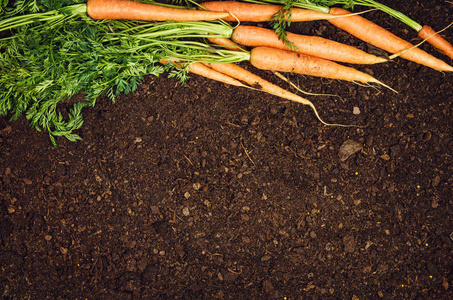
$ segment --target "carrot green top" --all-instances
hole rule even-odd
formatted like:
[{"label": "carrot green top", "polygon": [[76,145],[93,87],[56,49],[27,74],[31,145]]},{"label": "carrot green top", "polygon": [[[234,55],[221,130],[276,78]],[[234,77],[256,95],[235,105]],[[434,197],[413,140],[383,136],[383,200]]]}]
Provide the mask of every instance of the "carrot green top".
[{"label": "carrot green top", "polygon": [[[13,120],[24,114],[33,128],[47,130],[52,142],[56,143],[55,136],[63,136],[73,141],[81,138],[74,132],[83,124],[82,111],[84,107],[93,106],[99,96],[105,95],[114,100],[117,94],[132,92],[137,88],[145,75],[159,76],[164,73],[183,82],[188,79],[187,68],[177,68],[170,64],[163,66],[160,61],[167,58],[176,58],[188,64],[196,61],[211,62],[235,62],[248,60],[249,52],[231,51],[204,43],[203,39],[209,37],[231,37],[232,28],[225,22],[150,22],[91,20],[84,12],[85,4],[75,4],[71,0],[63,1],[74,4],[66,7],[52,7],[49,11],[42,7],[32,13],[29,6],[12,6],[6,10],[4,5],[0,19],[0,32],[9,29],[11,33],[0,38],[0,115],[10,114]],[[74,104],[68,115],[64,117],[59,111],[58,104],[78,93],[84,93],[84,99]],[[46,0],[16,0],[14,4],[21,5],[33,3],[44,3]]]}]

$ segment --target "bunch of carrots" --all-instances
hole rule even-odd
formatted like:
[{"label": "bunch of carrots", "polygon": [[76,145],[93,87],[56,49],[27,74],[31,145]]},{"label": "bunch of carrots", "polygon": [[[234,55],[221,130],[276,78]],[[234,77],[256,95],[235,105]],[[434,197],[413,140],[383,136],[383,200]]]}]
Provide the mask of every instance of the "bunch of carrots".
[{"label": "bunch of carrots", "polygon": [[[0,21],[0,31],[37,23],[54,24],[75,15],[86,15],[102,23],[108,20],[134,20],[142,22],[192,22],[201,26],[191,25],[192,33],[177,36],[185,41],[185,47],[174,50],[170,47],[155,57],[164,65],[183,70],[231,85],[253,88],[287,99],[310,106],[323,124],[332,125],[322,121],[313,104],[308,100],[284,89],[244,69],[235,63],[247,61],[256,68],[277,72],[288,72],[368,84],[375,83],[392,89],[370,75],[343,64],[372,64],[388,62],[389,58],[378,57],[351,46],[315,36],[306,36],[286,32],[284,24],[317,20],[324,20],[368,43],[393,54],[390,58],[401,57],[439,71],[452,72],[453,67],[381,27],[359,15],[337,7],[323,7],[304,0],[286,2],[282,0],[246,1],[251,3],[232,1],[216,1],[197,4],[195,9],[161,4],[146,0],[141,1],[121,0],[89,0],[72,8],[71,14],[54,11],[44,14],[14,16],[12,12]],[[438,50],[453,59],[453,46],[428,26],[417,27],[412,20],[412,27],[418,31],[421,38],[435,46]],[[388,7],[371,0],[359,0],[359,4],[380,9],[402,20],[409,20]],[[233,27],[228,22],[272,22],[274,29],[240,25]],[[153,39],[150,35],[139,30],[134,34],[128,36],[140,41]],[[183,49],[191,50],[196,49],[201,51],[197,56],[188,56]],[[194,38],[203,38],[211,43],[197,42],[187,44],[189,39]],[[134,33],[134,28],[128,28],[127,33]],[[119,33],[112,32],[112,37]]]},{"label": "bunch of carrots", "polygon": [[[331,60],[348,63],[363,64],[381,63],[388,60],[364,52],[356,48],[319,37],[298,35],[287,33],[289,44],[283,42],[276,33],[271,30],[253,26],[236,26],[231,36],[231,41],[216,39],[210,39],[210,41],[223,46],[240,51],[244,51],[240,45],[254,47],[250,54],[250,63],[256,67],[267,70],[298,73],[308,75],[368,83],[382,83],[368,75],[350,68],[331,62]],[[259,22],[270,21],[282,7],[277,5],[256,4],[231,1],[217,1],[201,3],[197,13],[190,10],[167,8],[137,2],[120,0],[89,0],[87,4],[87,12],[90,17],[97,19],[133,19],[151,21],[171,20],[175,21],[200,20],[211,20],[215,18],[220,18],[226,21],[238,21]],[[354,15],[340,8],[331,8],[328,14],[306,9],[295,8],[291,10],[290,21],[299,22],[325,19],[336,26],[348,32],[364,41],[389,52],[439,71],[453,71],[453,67],[400,38],[383,28],[358,15]],[[444,53],[449,54],[453,59],[453,46],[439,35],[432,31],[421,35],[436,46]],[[225,15],[212,15],[208,12],[225,13]],[[206,16],[199,15],[206,11]]]}]

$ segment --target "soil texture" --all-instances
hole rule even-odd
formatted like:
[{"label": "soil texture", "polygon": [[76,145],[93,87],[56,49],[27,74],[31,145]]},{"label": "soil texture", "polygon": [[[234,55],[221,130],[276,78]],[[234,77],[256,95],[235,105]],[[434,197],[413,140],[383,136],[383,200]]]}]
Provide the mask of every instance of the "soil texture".
[{"label": "soil texture", "polygon": [[[307,92],[337,96],[305,96],[313,101],[323,118],[330,122],[364,126],[347,128],[322,125],[308,107],[252,90],[229,86],[193,75],[185,85],[164,77],[147,77],[134,93],[119,96],[115,103],[100,97],[95,107],[84,111],[84,125],[79,131],[83,141],[71,142],[59,137],[57,149],[52,146],[47,133],[31,130],[25,117],[10,123],[8,116],[0,118],[0,294],[5,299],[453,299],[453,75],[439,72],[398,58],[391,62],[378,65],[355,67],[371,74],[399,92],[340,81],[293,75],[287,77]],[[440,30],[452,22],[453,5],[445,1],[387,1],[382,2],[404,12],[419,22]],[[291,32],[317,35],[348,43],[368,51],[375,50],[324,21],[290,25]],[[413,30],[380,12],[374,11],[365,14],[369,19],[414,43],[420,42]],[[299,93],[274,75],[242,64],[248,69],[292,91]],[[435,51],[428,43],[421,48],[451,64],[452,60]],[[441,32],[452,42],[453,28]]]}]

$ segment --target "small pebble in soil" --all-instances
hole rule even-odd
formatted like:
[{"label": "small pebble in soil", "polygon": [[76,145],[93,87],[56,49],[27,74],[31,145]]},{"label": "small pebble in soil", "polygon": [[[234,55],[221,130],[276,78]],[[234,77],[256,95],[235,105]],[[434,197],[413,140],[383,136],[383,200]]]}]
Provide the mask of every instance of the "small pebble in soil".
[{"label": "small pebble in soil", "polygon": [[340,147],[338,155],[341,161],[346,161],[349,157],[358,152],[362,150],[363,146],[359,143],[353,140],[346,140]]},{"label": "small pebble in soil", "polygon": [[245,236],[243,236],[242,239],[243,242],[247,244],[249,244],[251,241],[249,237]]},{"label": "small pebble in soil", "polygon": [[195,190],[199,190],[201,188],[201,184],[199,183],[194,183],[193,186],[194,191]]},{"label": "small pebble in soil", "polygon": [[150,207],[152,213],[155,214],[160,214],[160,210],[158,206],[153,205],[153,206]]},{"label": "small pebble in soil", "polygon": [[182,211],[184,216],[186,216],[186,217],[190,215],[190,212],[188,207],[184,207]]},{"label": "small pebble in soil", "polygon": [[328,242],[325,247],[326,250],[329,251],[333,250],[333,244],[329,242]]},{"label": "small pebble in soil", "polygon": [[224,279],[223,275],[220,271],[219,273],[218,271],[217,276],[220,281],[223,281]]},{"label": "small pebble in soil", "polygon": [[347,235],[343,237],[344,249],[347,252],[351,253],[355,251],[356,243],[356,241],[354,235],[350,234]]},{"label": "small pebble in soil", "polygon": [[355,106],[353,109],[353,114],[355,115],[359,115],[361,113],[360,108]]},{"label": "small pebble in soil", "polygon": [[365,248],[366,250],[372,246],[373,244],[373,242],[371,241],[367,241],[366,244]]},{"label": "small pebble in soil", "polygon": [[272,257],[269,255],[263,255],[265,256],[261,257],[261,262],[264,262],[270,260]]}]

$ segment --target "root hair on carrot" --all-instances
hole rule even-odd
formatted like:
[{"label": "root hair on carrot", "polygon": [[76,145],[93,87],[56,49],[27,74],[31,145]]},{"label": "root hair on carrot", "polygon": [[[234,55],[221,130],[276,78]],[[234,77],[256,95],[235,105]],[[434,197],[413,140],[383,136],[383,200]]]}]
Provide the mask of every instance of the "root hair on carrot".
[{"label": "root hair on carrot", "polygon": [[453,22],[452,22],[444,28],[430,35],[424,39],[420,42],[416,44],[411,47],[400,51],[390,56],[389,55],[389,60],[393,60],[394,58],[398,57],[411,50],[411,49],[418,48],[424,43],[431,37],[437,35],[452,26],[453,26]]},{"label": "root hair on carrot", "polygon": [[240,20],[237,16],[230,11],[227,12],[236,20],[237,24],[237,25],[233,27],[233,29],[238,28],[236,27],[240,26],[241,21]]},{"label": "root hair on carrot", "polygon": [[369,88],[373,88],[379,91],[381,86],[385,87],[390,90],[396,93],[400,93],[398,91],[385,84],[380,81],[377,80],[377,82],[373,82],[376,83],[380,85],[378,86],[374,85],[372,82],[368,83],[363,83],[355,81],[352,82],[360,86]]},{"label": "root hair on carrot", "polygon": [[311,93],[303,90],[297,85],[288,78],[286,77],[282,74],[278,72],[275,71],[272,73],[284,81],[288,83],[292,87],[298,91],[306,95],[317,96],[328,96],[341,98],[339,99],[343,102],[344,102],[341,96],[333,94],[325,94]]},{"label": "root hair on carrot", "polygon": [[279,86],[272,83],[251,72],[244,69],[237,65],[233,64],[211,63],[203,63],[213,69],[229,76],[237,80],[242,81],[250,85],[257,85],[262,88],[255,88],[259,91],[274,95],[284,99],[290,100],[301,104],[309,106],[313,111],[317,119],[323,124],[327,126],[346,127],[364,127],[359,125],[349,125],[332,123],[328,123],[323,120],[320,116],[315,106],[311,101],[284,89]]},{"label": "root hair on carrot", "polygon": [[319,114],[315,106],[312,102],[309,102],[308,104],[312,109],[316,117],[323,125],[327,126],[342,127],[346,127],[346,128],[350,127],[354,127],[363,128],[367,126],[356,125],[352,124],[348,125],[346,124],[328,123],[323,120],[322,119]]}]

